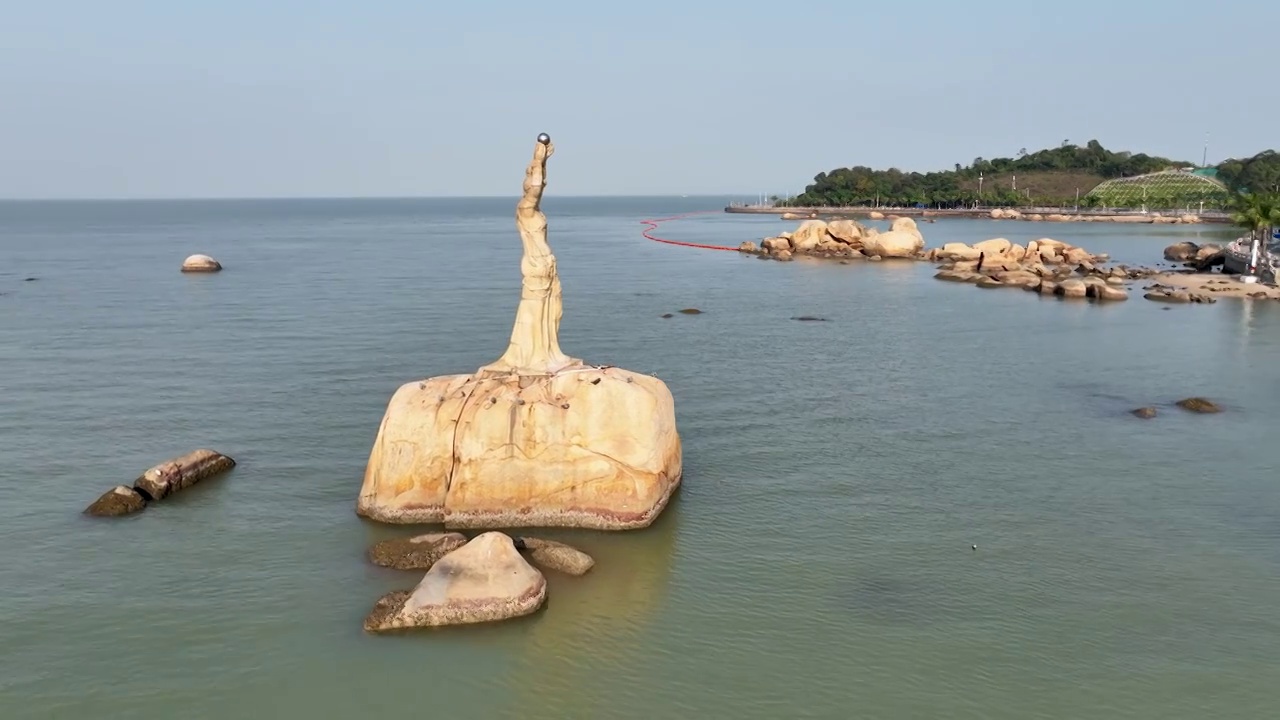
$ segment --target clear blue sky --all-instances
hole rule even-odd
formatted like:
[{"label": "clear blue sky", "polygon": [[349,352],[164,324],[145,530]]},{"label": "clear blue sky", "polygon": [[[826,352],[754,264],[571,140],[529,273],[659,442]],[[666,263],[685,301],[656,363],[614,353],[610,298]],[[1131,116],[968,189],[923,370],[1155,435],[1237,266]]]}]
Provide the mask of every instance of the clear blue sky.
[{"label": "clear blue sky", "polygon": [[701,194],[799,191],[818,171],[855,164],[923,171],[1093,137],[1112,147],[1198,160],[1208,131],[1210,162],[1280,146],[1280,94],[1276,89],[1280,3],[1257,0],[1149,0],[833,2],[599,2],[236,0],[0,0],[0,197],[172,197],[514,195],[535,134],[549,131],[558,144],[550,191],[560,194]]}]

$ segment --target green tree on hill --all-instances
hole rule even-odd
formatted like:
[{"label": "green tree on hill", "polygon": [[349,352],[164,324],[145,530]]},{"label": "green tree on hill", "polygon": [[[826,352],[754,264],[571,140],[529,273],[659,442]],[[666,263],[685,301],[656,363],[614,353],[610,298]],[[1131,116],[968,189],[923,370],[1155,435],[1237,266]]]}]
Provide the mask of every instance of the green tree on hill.
[{"label": "green tree on hill", "polygon": [[1280,193],[1280,154],[1273,150],[1266,150],[1246,159],[1228,159],[1217,166],[1218,178],[1234,191],[1245,193]]},{"label": "green tree on hill", "polygon": [[[1194,168],[1192,163],[1144,154],[1110,151],[1094,139],[1081,146],[1064,141],[1062,145],[1033,152],[1022,149],[1015,158],[976,158],[967,166],[956,165],[953,170],[919,173],[896,169],[878,170],[863,166],[841,168],[818,174],[804,192],[785,204],[795,206],[924,206],[946,208],[978,205],[995,206],[1037,205],[1066,207],[1076,204],[1078,190],[1084,206],[1084,195],[1103,180],[1137,176],[1165,170]],[[1245,161],[1229,160],[1218,168],[1220,179],[1233,189],[1242,185],[1280,191],[1280,156],[1269,150]],[[1201,197],[1159,196],[1158,201],[1170,207],[1188,206],[1200,201]]]}]

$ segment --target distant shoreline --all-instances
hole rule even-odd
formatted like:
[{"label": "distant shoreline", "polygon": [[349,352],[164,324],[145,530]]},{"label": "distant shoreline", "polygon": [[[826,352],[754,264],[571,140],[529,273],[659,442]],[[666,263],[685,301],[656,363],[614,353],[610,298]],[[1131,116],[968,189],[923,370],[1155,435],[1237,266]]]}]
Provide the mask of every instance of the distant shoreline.
[{"label": "distant shoreline", "polygon": [[[1173,224],[1186,213],[1170,212],[1166,213],[1110,212],[1093,210],[1067,211],[1058,208],[1008,209],[1002,208],[954,209],[849,207],[790,207],[731,205],[724,208],[724,212],[734,214],[745,214],[776,215],[793,214],[801,217],[792,219],[837,215],[854,215],[871,217],[872,215],[918,217],[952,217],[976,219],[1001,219],[1050,222],[1111,222],[1141,224]],[[1202,214],[1192,213],[1199,223],[1228,224],[1231,219],[1223,212],[1207,212]],[[997,218],[992,217],[993,210],[1005,211],[1010,210],[1016,211],[1017,217]]]}]

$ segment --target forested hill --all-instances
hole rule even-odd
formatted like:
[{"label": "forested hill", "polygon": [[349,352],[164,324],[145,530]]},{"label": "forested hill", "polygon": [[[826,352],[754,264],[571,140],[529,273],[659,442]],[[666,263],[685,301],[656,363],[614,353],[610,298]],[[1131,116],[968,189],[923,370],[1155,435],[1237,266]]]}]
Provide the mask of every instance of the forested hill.
[{"label": "forested hill", "polygon": [[[904,172],[897,169],[879,170],[858,166],[818,174],[805,192],[782,204],[793,206],[904,206],[955,207],[975,205],[1005,206],[1018,205],[1058,206],[1073,204],[1104,180],[1174,169],[1193,169],[1194,163],[1136,153],[1110,151],[1094,139],[1083,146],[1065,142],[1059,147],[1029,153],[1024,149],[1013,158],[975,159],[968,167],[957,164],[953,170],[924,173]],[[1280,155],[1270,149],[1246,160],[1227,160],[1215,168],[1219,179],[1233,189],[1280,190]]]}]

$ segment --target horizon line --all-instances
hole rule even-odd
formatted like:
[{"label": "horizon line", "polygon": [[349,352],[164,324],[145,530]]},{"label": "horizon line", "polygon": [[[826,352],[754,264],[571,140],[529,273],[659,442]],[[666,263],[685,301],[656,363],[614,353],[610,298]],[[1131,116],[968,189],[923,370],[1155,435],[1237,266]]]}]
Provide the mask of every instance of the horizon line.
[{"label": "horizon line", "polygon": [[[123,202],[250,201],[373,200],[434,200],[519,199],[520,194],[500,194],[478,195],[350,195],[210,196],[178,196],[36,197],[0,197],[0,203],[53,202]],[[549,194],[544,197],[570,199],[633,198],[695,198],[760,197],[761,193],[728,193],[686,193],[657,194],[651,193],[627,194]]]}]

